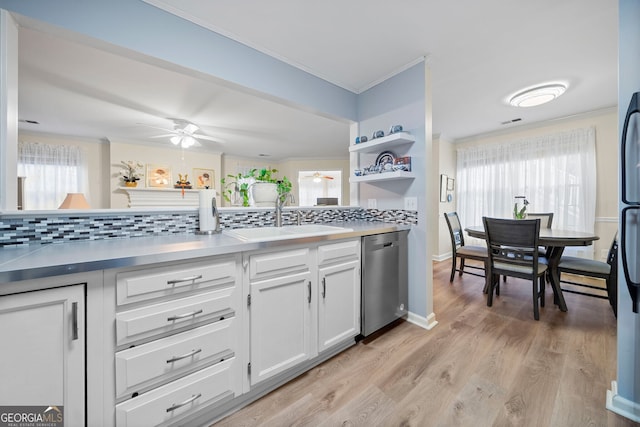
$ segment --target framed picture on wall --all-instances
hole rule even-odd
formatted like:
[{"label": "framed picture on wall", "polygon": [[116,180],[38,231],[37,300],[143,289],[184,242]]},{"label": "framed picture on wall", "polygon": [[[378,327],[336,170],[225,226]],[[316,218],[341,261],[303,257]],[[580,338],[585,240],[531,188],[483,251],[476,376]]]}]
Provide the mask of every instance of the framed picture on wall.
[{"label": "framed picture on wall", "polygon": [[159,165],[147,164],[147,187],[156,188],[172,188],[172,175],[170,166]]},{"label": "framed picture on wall", "polygon": [[209,188],[211,189],[215,188],[215,174],[213,169],[193,168],[193,178],[194,184],[196,189],[204,189]]},{"label": "framed picture on wall", "polygon": [[447,194],[448,176],[444,174],[440,174],[440,202],[446,202],[447,200]]},{"label": "framed picture on wall", "polygon": [[455,179],[447,177],[447,191],[454,191],[455,185]]}]

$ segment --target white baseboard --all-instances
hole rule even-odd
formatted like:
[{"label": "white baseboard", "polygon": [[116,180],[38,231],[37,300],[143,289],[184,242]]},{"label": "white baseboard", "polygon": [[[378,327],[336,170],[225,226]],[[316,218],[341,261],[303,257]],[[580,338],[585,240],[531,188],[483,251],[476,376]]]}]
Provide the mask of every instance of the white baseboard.
[{"label": "white baseboard", "polygon": [[448,253],[437,255],[433,255],[432,260],[435,261],[440,262],[451,258],[452,256],[452,252],[448,252]]},{"label": "white baseboard", "polygon": [[435,327],[438,323],[436,319],[435,313],[429,314],[426,318],[411,312],[409,312],[407,316],[407,321],[423,328],[429,330]]},{"label": "white baseboard", "polygon": [[640,403],[631,401],[618,395],[617,388],[617,382],[612,380],[611,390],[607,390],[606,403],[606,408],[611,411],[631,420],[636,422],[640,422]]}]

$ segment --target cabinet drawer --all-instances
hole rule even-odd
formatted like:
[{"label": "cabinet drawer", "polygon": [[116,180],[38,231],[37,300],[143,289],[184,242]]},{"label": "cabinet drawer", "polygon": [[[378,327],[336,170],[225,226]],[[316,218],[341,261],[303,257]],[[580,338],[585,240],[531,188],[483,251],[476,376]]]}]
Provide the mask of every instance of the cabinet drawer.
[{"label": "cabinet drawer", "polygon": [[121,312],[116,314],[116,343],[120,345],[151,337],[155,335],[179,330],[184,328],[197,326],[217,318],[222,320],[233,315],[233,310],[229,307],[234,307],[233,300],[234,292],[239,292],[234,286],[209,292]]},{"label": "cabinet drawer", "polygon": [[317,250],[318,256],[318,264],[321,265],[338,262],[350,261],[355,259],[359,259],[360,255],[360,239],[330,244],[320,245]]},{"label": "cabinet drawer", "polygon": [[299,249],[263,253],[250,256],[250,280],[260,279],[277,275],[278,276],[300,271],[304,271],[309,269],[309,248],[301,248]]},{"label": "cabinet drawer", "polygon": [[165,267],[118,273],[117,278],[117,304],[120,305],[178,294],[182,292],[203,289],[210,287],[234,282],[236,277],[236,263],[235,258],[224,258]]},{"label": "cabinet drawer", "polygon": [[232,317],[223,321],[216,322],[181,333],[128,349],[116,353],[116,397],[128,396],[135,392],[140,393],[161,382],[166,382],[206,365],[218,362],[231,357],[237,349],[236,338],[238,334],[236,317]]},{"label": "cabinet drawer", "polygon": [[240,391],[238,386],[240,382],[235,379],[240,377],[235,368],[237,361],[235,357],[231,359],[204,369],[116,405],[116,426],[131,427],[163,425],[177,421],[187,415],[208,405],[222,401],[226,401],[238,395]]}]

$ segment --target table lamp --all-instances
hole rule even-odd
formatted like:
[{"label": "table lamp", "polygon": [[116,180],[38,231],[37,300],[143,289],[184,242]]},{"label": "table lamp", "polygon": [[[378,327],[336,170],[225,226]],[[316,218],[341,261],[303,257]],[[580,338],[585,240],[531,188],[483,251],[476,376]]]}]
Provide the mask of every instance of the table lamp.
[{"label": "table lamp", "polygon": [[67,193],[66,197],[58,209],[89,209],[91,208],[85,197],[83,193]]}]

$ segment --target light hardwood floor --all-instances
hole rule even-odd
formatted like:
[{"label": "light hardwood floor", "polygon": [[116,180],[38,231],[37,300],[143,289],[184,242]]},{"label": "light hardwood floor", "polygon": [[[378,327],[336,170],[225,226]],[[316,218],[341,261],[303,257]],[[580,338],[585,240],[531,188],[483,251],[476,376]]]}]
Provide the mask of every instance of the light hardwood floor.
[{"label": "light hardwood floor", "polygon": [[501,286],[501,296],[494,298],[493,307],[488,307],[482,289],[484,279],[470,275],[457,276],[451,285],[448,280],[451,261],[434,262],[434,309],[439,324],[429,331],[403,321],[374,338],[360,343],[219,422],[215,426],[538,426],[591,426],[598,427],[633,426],[638,425],[605,409],[606,392],[616,375],[616,321],[608,301],[565,293],[569,312],[561,313],[553,303],[551,291],[547,289],[547,306],[541,309],[540,322],[533,319],[530,283],[511,278]]}]

